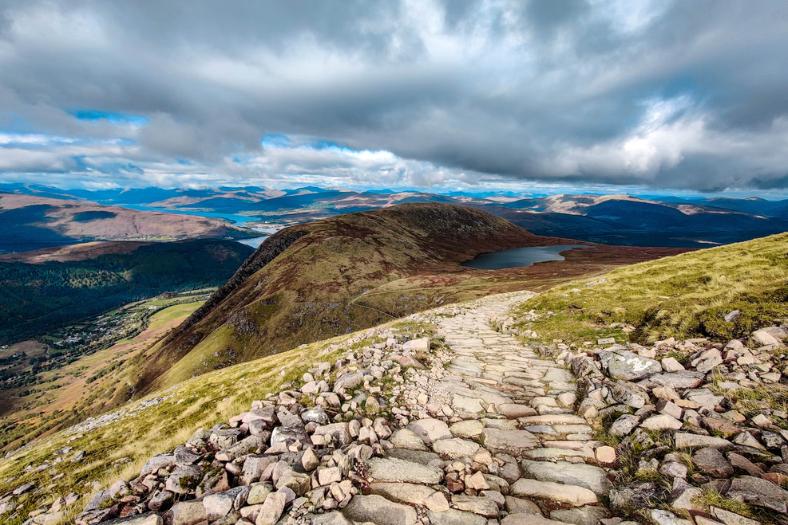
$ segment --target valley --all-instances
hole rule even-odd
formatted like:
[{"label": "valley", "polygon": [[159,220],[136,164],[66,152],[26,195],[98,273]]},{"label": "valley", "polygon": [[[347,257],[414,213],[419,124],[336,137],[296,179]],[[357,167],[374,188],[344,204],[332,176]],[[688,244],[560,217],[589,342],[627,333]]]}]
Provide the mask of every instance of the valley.
[{"label": "valley", "polygon": [[[556,287],[534,296],[531,291],[489,296],[478,301],[448,306],[190,378],[85,423],[34,442],[0,460],[0,493],[20,493],[2,501],[13,520],[34,508],[86,524],[141,507],[157,513],[215,515],[214,503],[229,494],[244,493],[238,508],[225,511],[258,518],[263,512],[294,517],[310,513],[353,520],[405,516],[424,506],[436,520],[442,512],[473,524],[494,514],[510,524],[548,519],[571,524],[579,516],[619,516],[630,519],[670,516],[707,515],[779,524],[784,495],[771,479],[779,479],[781,430],[785,428],[785,386],[774,380],[785,365],[784,342],[788,333],[778,325],[787,315],[784,299],[762,309],[729,285],[740,281],[764,298],[784,293],[788,279],[785,234],[768,238],[641,263]],[[707,333],[695,321],[700,296],[719,306],[712,317],[727,317],[729,304],[741,311],[741,320],[723,321],[737,338],[732,343],[724,332]],[[287,500],[274,510],[252,498],[252,493],[286,494],[289,489],[306,496],[307,503],[295,508]],[[145,464],[167,465],[151,472],[167,489],[130,492],[147,474],[133,481]],[[675,462],[696,469],[676,497],[663,488],[682,476]],[[426,485],[444,495],[425,503],[387,485],[395,482],[418,495]],[[308,473],[337,472],[344,492],[328,489]],[[718,446],[733,471],[717,471],[705,458]],[[281,464],[275,478],[251,468],[267,461]],[[331,416],[311,424],[291,417],[302,413]],[[657,396],[655,408],[638,410],[642,396]],[[204,469],[216,460],[226,467],[217,478]],[[312,447],[290,439],[288,432],[304,432]],[[92,480],[111,488],[92,499]],[[413,439],[424,434],[420,428],[446,429],[431,438]],[[663,306],[657,301],[665,286],[676,286]],[[434,470],[429,480],[420,478],[426,457]],[[655,318],[636,312],[677,307]],[[614,296],[622,308],[592,300]],[[317,463],[302,463],[310,450],[317,454]],[[731,478],[709,490],[701,483]],[[354,475],[357,461],[372,469]],[[153,498],[168,492],[176,491],[177,499]],[[339,441],[319,438],[338,430]],[[759,393],[757,398],[743,395],[748,387]],[[555,339],[555,330],[567,330],[565,338]],[[187,453],[194,463],[177,463]],[[566,321],[563,308],[577,317]],[[742,413],[737,423],[725,417]],[[175,455],[150,456],[175,449]],[[569,301],[560,311],[556,301]],[[652,383],[634,382],[648,376]]]},{"label": "valley", "polygon": [[79,324],[60,329],[34,340],[25,341],[4,347],[0,356],[0,389],[2,400],[0,404],[0,451],[7,451],[40,436],[56,431],[125,402],[131,394],[118,378],[127,372],[125,365],[135,355],[151,346],[203,303],[209,295],[210,289],[179,293],[170,293],[148,300],[132,303]]},{"label": "valley", "polygon": [[10,256],[0,259],[0,310],[2,317],[0,324],[0,344],[8,344],[40,335],[118,307],[125,303],[154,296],[164,292],[175,292],[219,285],[231,275],[251,252],[251,248],[233,241],[202,239],[175,242],[145,243],[101,243],[87,247],[62,248],[52,251]]}]

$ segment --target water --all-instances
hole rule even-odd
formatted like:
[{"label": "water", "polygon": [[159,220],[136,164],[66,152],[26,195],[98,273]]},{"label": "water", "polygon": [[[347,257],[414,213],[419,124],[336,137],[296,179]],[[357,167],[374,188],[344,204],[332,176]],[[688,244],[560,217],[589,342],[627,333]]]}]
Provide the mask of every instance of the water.
[{"label": "water", "polygon": [[238,242],[247,245],[256,249],[269,237],[284,227],[285,225],[274,223],[267,224],[258,224],[252,225],[251,229],[260,234],[260,236],[239,240]]},{"label": "water", "polygon": [[256,249],[261,245],[263,241],[268,238],[268,234],[264,236],[256,237],[238,240],[239,243],[249,246]]},{"label": "water", "polygon": [[198,210],[191,210],[175,208],[164,208],[141,204],[119,204],[120,207],[141,211],[152,211],[171,214],[179,214],[219,219],[223,219],[236,225],[240,226],[244,226],[248,223],[252,222],[259,221],[259,217],[218,211]]},{"label": "water", "polygon": [[470,261],[463,263],[464,266],[479,269],[491,270],[507,268],[523,267],[527,267],[540,262],[549,261],[561,261],[565,258],[559,253],[567,250],[588,247],[584,245],[553,245],[551,246],[542,246],[519,248],[489,253],[482,254]]}]

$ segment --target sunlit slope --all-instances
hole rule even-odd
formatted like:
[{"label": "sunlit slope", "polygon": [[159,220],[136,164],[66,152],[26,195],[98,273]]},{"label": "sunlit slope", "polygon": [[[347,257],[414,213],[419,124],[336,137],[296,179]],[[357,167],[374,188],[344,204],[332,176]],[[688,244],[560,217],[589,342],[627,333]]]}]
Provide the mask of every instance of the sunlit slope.
[{"label": "sunlit slope", "polygon": [[542,340],[562,339],[571,343],[611,336],[620,341],[652,341],[669,337],[705,336],[723,339],[746,336],[753,330],[778,319],[788,317],[788,232],[750,241],[698,251],[615,269],[601,277],[575,281],[554,288],[522,305],[517,316],[525,329],[534,329]]},{"label": "sunlit slope", "polygon": [[[88,495],[95,491],[91,484],[95,481],[106,483],[135,474],[150,456],[170,449],[188,439],[198,427],[208,428],[248,409],[252,401],[283,389],[283,385],[301,376],[318,361],[334,361],[340,354],[375,343],[374,334],[356,333],[298,347],[292,350],[202,375],[174,387],[128,404],[116,411],[38,440],[0,460],[0,494],[5,494],[26,483],[33,483],[35,488],[18,499],[20,506],[15,515],[24,516],[36,507],[71,493]],[[414,323],[393,323],[392,327],[399,333],[412,337],[423,333],[424,328]],[[84,508],[84,499],[69,509],[72,515]],[[85,452],[84,458],[76,462],[70,460],[77,452]],[[19,524],[22,518],[2,523]]]},{"label": "sunlit slope", "polygon": [[[459,263],[483,252],[530,245],[555,243],[557,239],[537,237],[504,220],[475,209],[437,204],[399,205],[374,212],[349,214],[286,229],[268,239],[231,279],[156,352],[147,354],[141,363],[144,372],[137,386],[139,392],[171,385],[198,374],[285,350],[294,346],[374,325],[410,311],[391,313],[356,300],[359,296],[386,283],[412,275],[461,270]],[[436,304],[426,301],[416,303],[421,309]]]}]

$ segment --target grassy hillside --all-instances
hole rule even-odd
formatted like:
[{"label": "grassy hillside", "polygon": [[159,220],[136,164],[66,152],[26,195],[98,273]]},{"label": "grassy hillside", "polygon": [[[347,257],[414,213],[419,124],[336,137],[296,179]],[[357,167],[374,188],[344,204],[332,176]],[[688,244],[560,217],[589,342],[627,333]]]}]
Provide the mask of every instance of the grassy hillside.
[{"label": "grassy hillside", "polygon": [[[54,341],[48,341],[55,346],[46,347],[41,344],[41,357],[47,359],[32,366],[29,359],[16,357],[9,367],[0,369],[0,374],[19,386],[8,385],[9,381],[3,382],[2,399],[0,403],[0,452],[4,453],[20,446],[35,438],[46,435],[118,406],[127,400],[130,394],[128,388],[134,382],[124,377],[127,372],[124,366],[135,355],[151,346],[202,304],[202,295],[184,294],[158,298],[133,304],[83,324],[68,328],[67,333],[82,338],[85,342],[65,351]],[[28,342],[11,346],[6,352],[12,353],[31,346]],[[110,316],[120,320],[111,327],[104,320]],[[61,360],[57,352],[68,354]],[[104,336],[108,330],[113,333]]]},{"label": "grassy hillside", "polygon": [[[248,409],[252,401],[282,389],[284,384],[302,376],[304,372],[319,361],[332,361],[345,352],[376,342],[362,333],[305,345],[283,353],[209,373],[125,406],[99,421],[90,421],[69,430],[59,432],[0,459],[0,494],[6,494],[23,483],[34,483],[36,488],[19,498],[20,506],[14,515],[3,515],[3,524],[19,525],[37,505],[49,503],[72,492],[86,496],[94,492],[92,482],[109,483],[120,477],[132,477],[150,456],[171,449],[187,440],[198,427],[208,428]],[[394,323],[391,327],[403,334],[423,334],[423,327],[413,323]],[[84,499],[70,508],[73,517],[87,503]],[[74,463],[69,459],[78,451],[86,452],[83,460]]]},{"label": "grassy hillside", "polygon": [[[653,341],[673,336],[680,337],[704,336],[721,339],[746,336],[753,330],[776,319],[788,317],[788,232],[755,240],[694,252],[620,268],[601,277],[575,281],[557,287],[521,305],[518,314],[522,328],[535,330],[542,340],[560,339],[570,342],[590,341],[602,337],[615,337],[617,341]],[[725,314],[737,309],[741,313],[735,320],[725,322]]]},{"label": "grassy hillside", "polygon": [[[357,301],[360,296],[384,284],[410,276],[461,270],[459,263],[483,252],[521,246],[557,243],[561,240],[534,236],[502,219],[474,209],[435,204],[397,206],[374,212],[349,214],[286,229],[269,238],[235,275],[158,350],[139,358],[145,372],[137,386],[137,391],[174,384],[200,373],[285,350],[299,344],[322,339],[380,323],[407,312],[391,312]],[[432,306],[433,294],[419,304],[421,308]]]},{"label": "grassy hillside", "polygon": [[220,285],[229,277],[253,250],[237,242],[218,240],[191,240],[178,242],[139,244],[131,252],[106,253],[92,258],[62,262],[48,261],[37,264],[0,261],[0,344],[21,340],[42,334],[53,329],[139,299],[150,297],[166,291],[175,291]]}]

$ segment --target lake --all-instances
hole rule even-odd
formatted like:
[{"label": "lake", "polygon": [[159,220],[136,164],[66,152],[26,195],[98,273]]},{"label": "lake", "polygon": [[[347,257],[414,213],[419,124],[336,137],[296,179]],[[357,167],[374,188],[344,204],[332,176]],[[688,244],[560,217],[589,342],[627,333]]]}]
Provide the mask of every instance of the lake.
[{"label": "lake", "polygon": [[479,269],[491,270],[507,268],[524,267],[530,266],[537,263],[547,261],[561,261],[565,259],[560,252],[578,248],[583,248],[588,247],[585,245],[554,245],[550,246],[540,246],[519,248],[495,252],[481,254],[472,260],[463,263],[463,266]]}]

